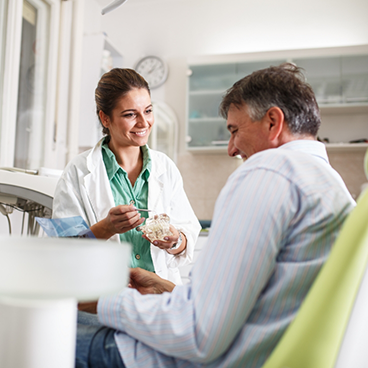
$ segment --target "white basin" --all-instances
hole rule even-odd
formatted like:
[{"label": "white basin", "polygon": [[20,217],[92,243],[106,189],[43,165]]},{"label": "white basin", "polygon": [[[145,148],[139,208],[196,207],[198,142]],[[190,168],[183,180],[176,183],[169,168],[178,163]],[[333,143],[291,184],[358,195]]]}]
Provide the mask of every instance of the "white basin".
[{"label": "white basin", "polygon": [[73,368],[75,356],[77,301],[95,301],[101,296],[119,292],[127,285],[129,272],[128,268],[131,248],[129,244],[86,239],[19,237],[0,237],[0,356],[1,368]]},{"label": "white basin", "polygon": [[129,244],[87,239],[22,237],[0,237],[0,295],[36,299],[72,297],[82,301],[95,300],[100,296],[113,293],[118,291],[127,285],[130,254],[131,249]]}]

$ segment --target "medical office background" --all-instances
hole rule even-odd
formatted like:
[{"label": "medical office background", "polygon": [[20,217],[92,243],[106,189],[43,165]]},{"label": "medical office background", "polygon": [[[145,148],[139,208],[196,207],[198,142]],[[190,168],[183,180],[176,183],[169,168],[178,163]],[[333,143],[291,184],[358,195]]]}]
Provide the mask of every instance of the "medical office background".
[{"label": "medical office background", "polygon": [[[137,62],[145,56],[154,55],[163,59],[169,70],[168,77],[164,84],[152,91],[152,99],[165,120],[169,116],[166,128],[171,132],[167,137],[172,143],[167,151],[176,162],[182,174],[186,192],[199,219],[211,219],[216,198],[228,177],[242,162],[238,159],[228,157],[224,143],[207,147],[194,147],[191,143],[196,139],[191,128],[197,121],[188,109],[191,101],[203,92],[192,91],[190,82],[194,70],[212,70],[221,74],[221,65],[240,65],[244,63],[265,63],[269,60],[287,61],[356,56],[362,60],[368,55],[368,2],[359,0],[304,0],[297,2],[289,0],[130,0],[110,13],[101,16],[101,9],[112,1],[106,0],[0,0],[0,167],[17,167],[29,170],[62,170],[68,161],[81,151],[94,145],[99,136],[93,103],[94,88],[102,72],[114,66],[134,68]],[[345,144],[350,141],[368,139],[368,68],[360,62],[359,67],[364,71],[360,82],[361,100],[343,104],[331,97],[322,111],[322,137],[331,140],[328,151],[331,164],[341,174],[353,196],[357,197],[366,181],[363,170],[363,159],[368,143]],[[214,124],[202,124],[198,132],[205,136],[215,129],[225,136],[218,119]],[[6,217],[0,215],[0,234],[9,232]],[[205,104],[206,99],[199,99],[197,103]]]}]

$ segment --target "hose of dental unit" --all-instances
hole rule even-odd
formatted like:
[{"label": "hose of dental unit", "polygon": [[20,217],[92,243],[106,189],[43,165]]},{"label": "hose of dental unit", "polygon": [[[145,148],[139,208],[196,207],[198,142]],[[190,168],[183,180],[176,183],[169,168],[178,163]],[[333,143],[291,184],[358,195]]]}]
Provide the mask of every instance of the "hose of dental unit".
[{"label": "hose of dental unit", "polygon": [[9,214],[13,213],[14,208],[15,209],[23,212],[21,228],[21,236],[24,232],[25,222],[25,214],[28,213],[28,222],[26,230],[26,235],[30,236],[37,235],[40,229],[40,226],[36,220],[36,217],[42,217],[44,207],[40,206],[33,209],[29,209],[25,210],[12,205],[8,205],[0,203],[0,213],[4,215],[7,218],[9,231],[10,236],[12,232],[11,220]]},{"label": "hose of dental unit", "polygon": [[7,218],[9,230],[9,234],[11,235],[12,231],[11,226],[11,222],[9,217],[9,213],[7,209],[1,204],[0,205],[0,212]]}]

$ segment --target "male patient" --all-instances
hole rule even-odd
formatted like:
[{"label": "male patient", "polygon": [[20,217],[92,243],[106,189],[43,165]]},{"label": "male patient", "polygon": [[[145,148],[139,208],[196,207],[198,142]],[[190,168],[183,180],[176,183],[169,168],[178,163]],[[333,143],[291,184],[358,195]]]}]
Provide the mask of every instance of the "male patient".
[{"label": "male patient", "polygon": [[[131,270],[131,286],[116,296],[101,298],[98,303],[98,323],[78,326],[76,367],[261,367],[294,317],[328,255],[343,222],[355,204],[339,175],[330,166],[324,144],[315,140],[321,119],[314,94],[297,67],[291,64],[284,64],[257,71],[235,83],[227,92],[222,101],[220,111],[231,134],[228,150],[230,156],[240,155],[246,161],[230,176],[217,201],[208,240],[193,268],[189,285],[176,286],[154,274],[138,269]],[[87,323],[93,315],[80,315],[80,322]]]}]

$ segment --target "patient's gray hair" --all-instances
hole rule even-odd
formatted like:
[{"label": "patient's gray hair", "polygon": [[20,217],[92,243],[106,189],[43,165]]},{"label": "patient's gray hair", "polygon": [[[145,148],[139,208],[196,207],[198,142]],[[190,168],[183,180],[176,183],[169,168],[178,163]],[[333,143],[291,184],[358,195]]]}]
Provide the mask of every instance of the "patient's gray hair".
[{"label": "patient's gray hair", "polygon": [[272,66],[268,68],[256,71],[235,83],[226,93],[220,105],[220,114],[226,119],[231,103],[239,108],[245,104],[248,108],[248,112],[252,121],[260,121],[271,107],[278,107],[283,111],[286,122],[291,133],[297,135],[310,135],[316,138],[321,122],[318,105],[313,91],[311,87],[306,81],[302,69],[290,63],[285,63],[278,66]]}]

